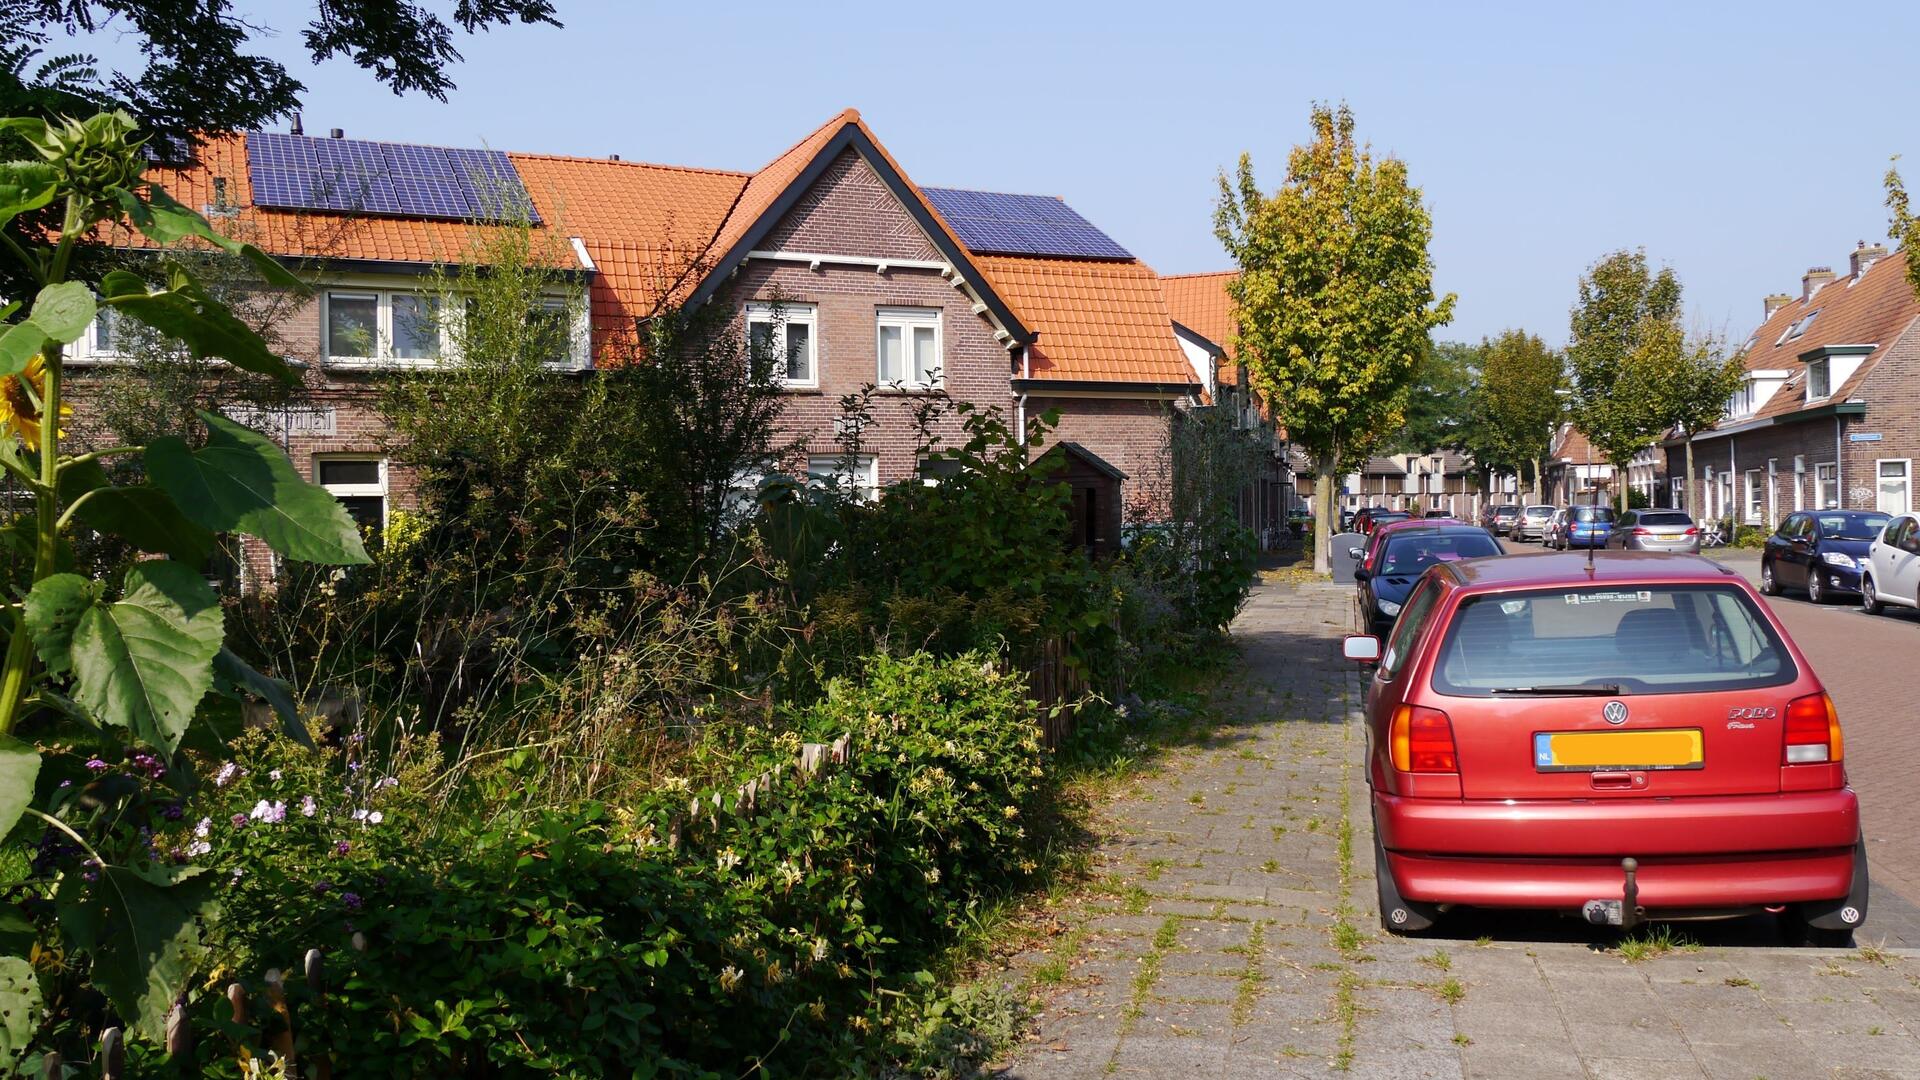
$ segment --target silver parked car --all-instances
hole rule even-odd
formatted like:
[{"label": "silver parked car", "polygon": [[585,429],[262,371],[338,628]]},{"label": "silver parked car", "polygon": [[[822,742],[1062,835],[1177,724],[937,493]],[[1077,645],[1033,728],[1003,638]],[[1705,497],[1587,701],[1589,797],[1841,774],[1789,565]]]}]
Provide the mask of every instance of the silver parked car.
[{"label": "silver parked car", "polygon": [[1517,541],[1542,540],[1547,529],[1557,510],[1553,505],[1538,504],[1525,506],[1511,528],[1511,537]]},{"label": "silver parked car", "polygon": [[1701,530],[1685,511],[1667,509],[1628,510],[1616,523],[1607,541],[1607,547],[1627,550],[1698,554],[1701,549]]}]

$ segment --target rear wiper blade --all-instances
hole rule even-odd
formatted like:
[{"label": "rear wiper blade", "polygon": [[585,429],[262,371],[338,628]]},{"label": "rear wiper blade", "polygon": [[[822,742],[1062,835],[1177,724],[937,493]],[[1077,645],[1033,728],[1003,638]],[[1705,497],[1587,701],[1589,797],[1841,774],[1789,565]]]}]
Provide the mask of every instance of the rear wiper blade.
[{"label": "rear wiper blade", "polygon": [[1493,694],[1550,696],[1557,695],[1582,696],[1614,696],[1622,693],[1622,687],[1618,684],[1578,684],[1576,685],[1547,685],[1492,688],[1489,692]]}]

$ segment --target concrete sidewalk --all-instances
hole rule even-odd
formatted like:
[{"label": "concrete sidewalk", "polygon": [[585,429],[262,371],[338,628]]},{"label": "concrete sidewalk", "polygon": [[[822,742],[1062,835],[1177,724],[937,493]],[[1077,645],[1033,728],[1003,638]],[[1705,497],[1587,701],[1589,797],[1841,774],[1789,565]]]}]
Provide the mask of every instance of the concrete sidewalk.
[{"label": "concrete sidewalk", "polygon": [[[1106,888],[1065,915],[1070,927],[1049,949],[1020,957],[1016,966],[1045,999],[1035,1037],[1003,1075],[1028,1080],[1106,1076],[1629,1077],[1920,1077],[1920,956],[1904,949],[1822,950],[1783,947],[1770,918],[1680,927],[1671,943],[1645,932],[1629,943],[1563,919],[1489,914],[1451,922],[1442,938],[1388,938],[1378,931],[1358,708],[1360,678],[1336,656],[1351,602],[1344,589],[1314,585],[1262,585],[1235,626],[1245,670],[1220,696],[1236,718],[1204,744],[1182,752],[1110,809],[1113,834],[1098,854]],[[1878,906],[1861,940],[1877,942]]]}]

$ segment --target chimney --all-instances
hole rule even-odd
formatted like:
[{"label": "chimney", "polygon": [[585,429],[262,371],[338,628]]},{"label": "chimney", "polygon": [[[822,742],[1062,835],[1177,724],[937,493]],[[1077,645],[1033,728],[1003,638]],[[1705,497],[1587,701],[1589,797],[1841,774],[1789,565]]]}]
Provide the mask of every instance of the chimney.
[{"label": "chimney", "polygon": [[1850,271],[1852,277],[1857,278],[1862,274],[1875,262],[1887,256],[1888,250],[1882,243],[1868,246],[1864,241],[1860,241],[1857,248],[1850,256]]},{"label": "chimney", "polygon": [[1802,300],[1809,300],[1822,287],[1835,279],[1835,275],[1830,267],[1810,267],[1802,278],[1803,288]]},{"label": "chimney", "polygon": [[1765,317],[1770,318],[1776,311],[1792,302],[1794,298],[1790,294],[1781,293],[1769,294],[1764,299]]},{"label": "chimney", "polygon": [[330,129],[330,138],[338,140],[344,138],[344,130],[338,127]]},{"label": "chimney", "polygon": [[303,123],[301,114],[296,111],[292,115],[290,134],[297,136],[304,135]]}]

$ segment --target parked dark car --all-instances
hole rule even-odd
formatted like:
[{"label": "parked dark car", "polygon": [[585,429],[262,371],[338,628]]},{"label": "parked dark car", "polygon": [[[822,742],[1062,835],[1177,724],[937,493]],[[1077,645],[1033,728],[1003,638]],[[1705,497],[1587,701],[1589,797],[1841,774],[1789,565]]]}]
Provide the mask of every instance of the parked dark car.
[{"label": "parked dark car", "polygon": [[1355,571],[1356,593],[1356,624],[1361,632],[1381,636],[1390,630],[1411,590],[1428,567],[1442,563],[1503,554],[1498,541],[1484,529],[1456,521],[1437,523],[1411,521],[1380,530]]},{"label": "parked dark car", "polygon": [[1424,511],[1423,519],[1450,519],[1453,515],[1448,510],[1435,509]]},{"label": "parked dark car", "polygon": [[1379,525],[1411,519],[1411,513],[1379,507],[1362,508],[1356,515],[1353,525],[1353,530],[1363,535],[1370,535]]},{"label": "parked dark car", "polygon": [[1811,603],[1824,603],[1835,594],[1857,595],[1871,544],[1892,517],[1880,512],[1831,510],[1796,512],[1788,516],[1764,544],[1761,567],[1761,592],[1774,596],[1789,588],[1804,589]]},{"label": "parked dark car", "polygon": [[1483,509],[1481,516],[1481,525],[1496,535],[1506,535],[1519,519],[1522,509],[1518,504],[1493,504]]}]

